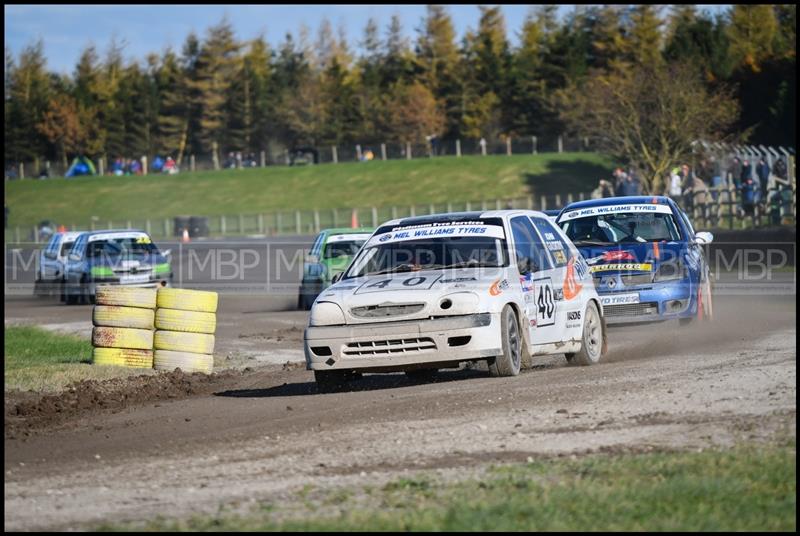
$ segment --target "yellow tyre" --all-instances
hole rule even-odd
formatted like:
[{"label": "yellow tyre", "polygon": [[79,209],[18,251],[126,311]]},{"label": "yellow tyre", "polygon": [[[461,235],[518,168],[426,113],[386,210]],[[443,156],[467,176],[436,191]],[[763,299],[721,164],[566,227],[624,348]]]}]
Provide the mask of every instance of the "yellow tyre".
[{"label": "yellow tyre", "polygon": [[155,327],[160,330],[180,332],[201,333],[214,334],[216,326],[216,314],[203,312],[174,310],[176,309],[158,308],[155,314]]},{"label": "yellow tyre", "polygon": [[134,368],[153,368],[153,363],[154,355],[152,350],[138,350],[118,348],[93,348],[93,363],[99,365],[110,365]]},{"label": "yellow tyre", "polygon": [[134,307],[110,306],[101,306],[94,306],[92,319],[95,326],[116,327],[127,328],[146,329],[150,330],[154,329],[154,322],[155,314],[154,310]]},{"label": "yellow tyre", "polygon": [[200,291],[184,289],[160,287],[157,292],[157,307],[162,308],[186,311],[193,311],[213,313],[217,311],[218,297],[217,292]]},{"label": "yellow tyre", "polygon": [[95,347],[152,350],[153,346],[153,331],[141,329],[122,328],[114,327],[94,327],[92,333],[92,343]]},{"label": "yellow tyre", "polygon": [[156,307],[156,289],[132,287],[103,285],[98,285],[96,291],[96,304],[101,305],[108,305],[134,307],[153,309]]},{"label": "yellow tyre", "polygon": [[191,333],[159,330],[155,332],[154,341],[154,349],[159,350],[168,350],[180,352],[186,352],[202,354],[213,354],[215,339],[213,334]]},{"label": "yellow tyre", "polygon": [[154,352],[153,367],[157,370],[167,370],[171,371],[178,368],[185,372],[200,372],[210,374],[213,369],[213,355],[163,350],[157,350]]}]

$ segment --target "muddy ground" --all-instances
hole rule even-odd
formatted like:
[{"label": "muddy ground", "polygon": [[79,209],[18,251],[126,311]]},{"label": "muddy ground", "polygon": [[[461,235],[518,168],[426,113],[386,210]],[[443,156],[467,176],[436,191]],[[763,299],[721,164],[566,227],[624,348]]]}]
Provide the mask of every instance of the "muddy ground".
[{"label": "muddy ground", "polygon": [[[221,299],[217,360],[232,367],[210,377],[177,373],[82,385],[50,400],[30,393],[5,394],[5,530],[86,529],[97,523],[217,512],[222,504],[231,511],[243,510],[256,501],[271,501],[278,516],[291,512],[298,491],[310,483],[318,488],[376,484],[422,469],[452,480],[478,473],[489,464],[592,452],[706,448],[796,434],[796,299],[793,291],[783,295],[720,295],[715,303],[716,320],[710,325],[681,328],[673,323],[613,329],[606,362],[592,367],[569,367],[562,356],[539,358],[534,368],[514,378],[489,378],[481,368],[442,372],[435,382],[412,382],[403,375],[368,375],[353,384],[352,392],[318,395],[311,373],[298,363],[306,312],[291,311],[291,297],[265,298],[238,296]],[[52,329],[80,332],[90,315],[90,306],[70,308],[19,297],[5,300],[6,322],[57,323]]]}]

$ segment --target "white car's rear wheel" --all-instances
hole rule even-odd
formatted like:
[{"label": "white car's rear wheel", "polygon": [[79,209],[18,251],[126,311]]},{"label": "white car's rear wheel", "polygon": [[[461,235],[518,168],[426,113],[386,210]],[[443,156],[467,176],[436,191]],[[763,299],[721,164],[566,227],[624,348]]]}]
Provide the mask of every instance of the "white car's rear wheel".
[{"label": "white car's rear wheel", "polygon": [[497,377],[502,376],[515,376],[519,374],[521,366],[521,358],[522,346],[521,335],[516,315],[513,309],[510,305],[506,305],[501,314],[502,354],[489,363],[489,369],[490,375]]},{"label": "white car's rear wheel", "polygon": [[604,325],[601,319],[595,303],[589,302],[585,314],[583,329],[581,350],[573,354],[566,354],[568,362],[572,365],[589,365],[596,364],[602,356],[605,337],[604,329]]}]

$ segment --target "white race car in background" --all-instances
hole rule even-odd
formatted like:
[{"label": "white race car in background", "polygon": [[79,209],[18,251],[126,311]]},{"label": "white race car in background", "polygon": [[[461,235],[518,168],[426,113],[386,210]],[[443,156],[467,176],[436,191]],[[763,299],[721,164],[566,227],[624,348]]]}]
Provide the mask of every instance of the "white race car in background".
[{"label": "white race car in background", "polygon": [[513,376],[536,355],[565,354],[570,363],[586,365],[597,363],[605,352],[605,329],[600,302],[585,260],[565,235],[542,212],[521,210],[443,214],[393,220],[378,227],[348,268],[313,304],[304,340],[307,368],[314,371],[320,391],[337,390],[358,373],[405,371],[412,376],[426,376],[440,368],[457,368],[461,362],[486,360],[493,376]]},{"label": "white race car in background", "polygon": [[37,270],[33,294],[39,296],[52,294],[54,290],[60,290],[61,281],[64,274],[64,267],[68,253],[76,240],[83,232],[58,232],[53,234],[46,246],[40,253],[39,260],[39,266]]}]

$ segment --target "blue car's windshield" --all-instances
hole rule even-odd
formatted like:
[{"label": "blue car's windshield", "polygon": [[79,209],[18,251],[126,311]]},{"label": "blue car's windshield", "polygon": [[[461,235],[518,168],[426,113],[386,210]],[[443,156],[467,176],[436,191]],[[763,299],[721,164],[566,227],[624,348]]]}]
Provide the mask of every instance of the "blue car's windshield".
[{"label": "blue car's windshield", "polygon": [[562,221],[560,224],[566,235],[577,245],[589,243],[596,244],[611,244],[631,242],[675,241],[680,239],[680,233],[671,213],[638,213],[616,212],[614,213],[590,215]]},{"label": "blue car's windshield", "polygon": [[87,257],[118,256],[123,256],[149,254],[157,254],[159,249],[150,241],[145,242],[140,239],[124,238],[91,241],[88,245],[87,252]]}]

